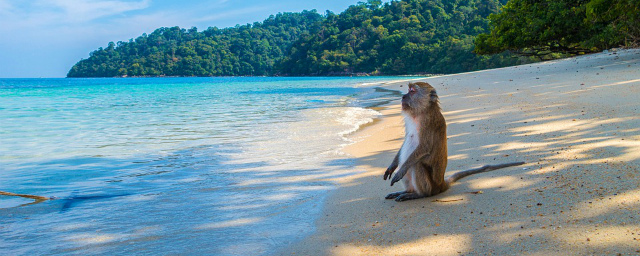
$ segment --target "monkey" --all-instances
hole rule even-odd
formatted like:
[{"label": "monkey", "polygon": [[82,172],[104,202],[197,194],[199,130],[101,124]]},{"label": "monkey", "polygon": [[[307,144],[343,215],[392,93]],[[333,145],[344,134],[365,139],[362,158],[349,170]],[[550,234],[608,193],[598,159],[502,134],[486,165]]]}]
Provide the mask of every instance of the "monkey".
[{"label": "monkey", "polygon": [[391,178],[392,174],[397,170],[391,181],[391,186],[402,179],[405,189],[406,190],[389,194],[384,198],[403,201],[432,196],[446,191],[452,183],[466,176],[512,166],[521,165],[525,162],[517,162],[495,165],[489,165],[456,173],[445,180],[444,176],[448,158],[447,147],[446,122],[441,112],[438,96],[434,87],[425,82],[409,83],[408,93],[402,96],[401,106],[405,125],[405,136],[403,144],[384,174],[383,179]]}]

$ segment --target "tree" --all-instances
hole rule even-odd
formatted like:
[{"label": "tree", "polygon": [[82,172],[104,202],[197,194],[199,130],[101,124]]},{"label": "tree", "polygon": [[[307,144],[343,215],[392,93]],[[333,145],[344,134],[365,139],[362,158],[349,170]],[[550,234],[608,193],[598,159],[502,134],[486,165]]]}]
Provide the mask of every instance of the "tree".
[{"label": "tree", "polygon": [[588,53],[623,45],[637,44],[640,37],[640,17],[640,0],[510,0],[499,13],[490,15],[491,29],[489,33],[479,34],[475,42],[475,53],[486,54],[494,54],[508,49],[523,55],[544,56],[554,53],[573,54]]},{"label": "tree", "polygon": [[339,14],[327,11],[325,15],[318,14],[315,10],[298,13],[283,13],[272,15],[261,22],[221,29],[212,27],[200,32],[194,27],[187,29],[177,27],[161,28],[126,42],[112,43],[91,53],[89,58],[77,62],[68,73],[68,77],[137,76],[193,76],[338,75],[348,75],[362,73],[381,75],[424,74],[451,73],[506,66],[521,63],[522,58],[512,58],[512,54],[507,52],[489,56],[480,56],[473,53],[475,35],[489,32],[489,21],[487,15],[498,12],[498,7],[507,0],[402,0],[383,3],[379,0],[368,0],[351,6]]},{"label": "tree", "polygon": [[187,29],[176,27],[158,29],[148,35],[144,34],[134,40],[132,39],[127,42],[109,43],[107,47],[93,51],[88,59],[81,60],[68,71],[67,77],[102,77],[125,76],[223,76],[246,75],[269,75],[274,73],[273,66],[283,57],[283,53],[299,38],[318,29],[324,17],[313,10],[299,13],[283,13],[272,15],[262,22],[222,29],[213,27],[200,32],[194,27]]},{"label": "tree", "polygon": [[455,1],[433,0],[402,0],[383,4],[379,1],[360,2],[336,16],[327,17],[322,26],[315,34],[304,36],[291,47],[287,55],[278,65],[279,75],[344,75],[356,73],[385,74],[392,75],[426,73],[446,73],[467,71],[493,67],[500,67],[520,63],[518,58],[505,58],[509,53],[488,57],[478,56],[472,53],[473,47],[473,39],[477,34],[488,31],[489,25],[486,15],[497,12],[500,4],[497,0],[465,0]]},{"label": "tree", "polygon": [[586,5],[587,23],[604,25],[602,35],[610,36],[612,38],[608,40],[604,38],[591,38],[595,41],[590,44],[606,44],[601,47],[606,47],[612,45],[623,45],[631,47],[640,47],[640,0],[591,0]]}]

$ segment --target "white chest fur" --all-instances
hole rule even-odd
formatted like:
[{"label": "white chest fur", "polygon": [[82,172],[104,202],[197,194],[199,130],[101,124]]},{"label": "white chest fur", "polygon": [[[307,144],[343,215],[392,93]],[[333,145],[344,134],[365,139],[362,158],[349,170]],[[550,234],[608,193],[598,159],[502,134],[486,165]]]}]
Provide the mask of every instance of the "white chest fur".
[{"label": "white chest fur", "polygon": [[[418,120],[415,119],[403,112],[404,119],[405,125],[405,140],[399,154],[399,166],[402,167],[409,157],[417,148],[419,144],[419,129]],[[421,192],[419,188],[417,187],[414,167],[410,167],[405,175],[402,180],[406,191],[420,194]]]},{"label": "white chest fur", "polygon": [[401,149],[400,148],[399,162],[399,166],[401,166],[405,163],[407,159],[415,150],[419,144],[419,136],[418,125],[417,121],[405,113],[403,111],[403,115],[405,124],[405,140]]}]

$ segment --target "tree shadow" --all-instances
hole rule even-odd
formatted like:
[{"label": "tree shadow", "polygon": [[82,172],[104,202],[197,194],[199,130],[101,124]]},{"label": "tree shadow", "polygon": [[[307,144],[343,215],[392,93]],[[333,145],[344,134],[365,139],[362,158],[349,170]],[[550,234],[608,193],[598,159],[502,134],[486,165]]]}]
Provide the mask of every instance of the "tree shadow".
[{"label": "tree shadow", "polygon": [[[400,146],[382,149],[357,158],[358,166],[370,171],[348,183],[361,186],[345,186],[329,200],[327,208],[332,213],[318,221],[319,233],[303,243],[319,243],[320,247],[296,245],[286,253],[328,255],[388,255],[535,254],[539,255],[560,254],[636,254],[640,252],[640,227],[637,213],[640,208],[640,145],[637,91],[640,86],[638,69],[630,70],[627,66],[640,66],[640,58],[635,53],[619,57],[596,55],[511,68],[505,70],[480,72],[427,79],[439,92],[448,126],[449,162],[447,174],[485,164],[519,161],[528,162],[524,166],[507,168],[464,178],[444,193],[430,198],[399,203],[383,199],[385,194],[399,189],[390,188],[381,176]],[[478,85],[475,81],[495,81],[495,83]],[[535,86],[527,86],[532,83],[529,79],[535,79]]]}]

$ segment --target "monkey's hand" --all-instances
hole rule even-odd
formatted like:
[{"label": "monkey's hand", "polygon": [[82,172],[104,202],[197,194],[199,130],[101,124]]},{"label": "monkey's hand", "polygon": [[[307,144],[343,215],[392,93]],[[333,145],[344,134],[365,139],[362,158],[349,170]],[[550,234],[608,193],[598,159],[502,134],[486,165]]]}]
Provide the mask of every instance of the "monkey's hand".
[{"label": "monkey's hand", "polygon": [[397,168],[399,164],[399,151],[394,158],[392,162],[385,172],[384,175],[383,179],[386,180],[389,178],[391,178],[391,176],[393,173]]},{"label": "monkey's hand", "polygon": [[394,184],[395,183],[401,180],[406,174],[409,168],[409,164],[408,166],[406,163],[401,166],[401,168],[396,173],[391,181],[391,184],[389,185],[393,186]]},{"label": "monkey's hand", "polygon": [[391,186],[395,185],[393,184],[399,181],[403,178],[406,173],[406,168],[404,172],[402,172],[402,170],[397,173],[396,174],[391,181],[390,187]]},{"label": "monkey's hand", "polygon": [[395,183],[401,180],[407,173],[410,167],[413,166],[426,157],[430,156],[429,155],[428,153],[424,153],[420,154],[421,153],[414,152],[409,158],[399,169],[396,173],[391,181],[391,187]]},{"label": "monkey's hand", "polygon": [[391,165],[393,166],[389,166],[385,172],[384,175],[383,179],[386,180],[389,178],[391,178],[391,176],[397,167],[397,165],[395,166]]}]

